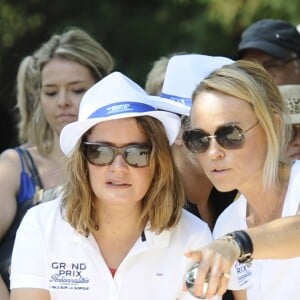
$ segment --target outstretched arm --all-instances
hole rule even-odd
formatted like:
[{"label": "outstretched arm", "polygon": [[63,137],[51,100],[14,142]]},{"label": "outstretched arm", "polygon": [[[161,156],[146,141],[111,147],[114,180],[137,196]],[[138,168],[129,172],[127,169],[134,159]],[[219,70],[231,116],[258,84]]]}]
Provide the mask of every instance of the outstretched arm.
[{"label": "outstretched arm", "polygon": [[[300,215],[278,219],[266,224],[256,227],[251,228],[246,231],[252,241],[253,247],[252,259],[285,259],[300,256]],[[200,296],[203,287],[203,283],[207,273],[210,273],[207,297],[211,297],[215,294],[221,295],[225,293],[228,284],[230,271],[234,262],[239,259],[242,251],[237,243],[233,242],[226,238],[220,238],[209,244],[200,250],[187,252],[187,256],[199,262],[199,269],[195,285],[195,294]]]}]

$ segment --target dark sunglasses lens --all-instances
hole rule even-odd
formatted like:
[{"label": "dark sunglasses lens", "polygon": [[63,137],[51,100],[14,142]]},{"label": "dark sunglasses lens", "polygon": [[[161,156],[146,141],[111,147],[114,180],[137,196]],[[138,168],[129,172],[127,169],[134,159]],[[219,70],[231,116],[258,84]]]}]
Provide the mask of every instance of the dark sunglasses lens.
[{"label": "dark sunglasses lens", "polygon": [[151,152],[151,148],[147,147],[139,146],[128,146],[125,151],[124,154],[124,158],[128,164],[134,167],[144,167],[148,165],[149,163],[150,156]]},{"label": "dark sunglasses lens", "polygon": [[239,127],[235,126],[228,126],[218,129],[215,134],[217,142],[224,148],[227,149],[236,149],[241,148],[244,143],[244,135],[242,131]]},{"label": "dark sunglasses lens", "polygon": [[114,155],[114,151],[111,147],[103,145],[97,145],[87,144],[86,146],[85,144],[86,152],[85,150],[87,160],[92,164],[101,166],[102,165],[106,165],[110,163],[113,159]]},{"label": "dark sunglasses lens", "polygon": [[117,154],[120,153],[124,159],[130,166],[137,167],[143,167],[148,166],[151,152],[151,149],[152,148],[140,145],[135,145],[129,146],[122,148],[113,147],[109,145],[101,144],[83,144],[84,149],[84,153],[88,161],[92,164],[99,166],[103,166],[111,164],[114,160]]},{"label": "dark sunglasses lens", "polygon": [[194,153],[200,153],[204,152],[208,149],[209,145],[209,139],[204,131],[203,131],[199,129],[195,129],[197,130],[193,130],[185,131],[183,134],[183,140],[185,145],[188,150]]}]

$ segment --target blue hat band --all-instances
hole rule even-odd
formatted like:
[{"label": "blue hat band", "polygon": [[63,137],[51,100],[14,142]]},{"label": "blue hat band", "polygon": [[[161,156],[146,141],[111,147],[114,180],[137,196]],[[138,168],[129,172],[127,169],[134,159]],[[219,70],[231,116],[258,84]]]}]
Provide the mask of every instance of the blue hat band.
[{"label": "blue hat band", "polygon": [[183,104],[189,107],[191,107],[192,103],[192,102],[191,98],[178,97],[178,96],[162,93],[161,92],[160,97],[163,98],[168,99],[174,101],[178,103]]},{"label": "blue hat band", "polygon": [[101,118],[110,116],[115,115],[127,113],[141,113],[150,111],[154,111],[157,110],[153,107],[149,105],[143,103],[131,102],[118,102],[120,103],[116,103],[108,105],[98,109],[91,114],[88,118],[88,119],[97,118]]}]

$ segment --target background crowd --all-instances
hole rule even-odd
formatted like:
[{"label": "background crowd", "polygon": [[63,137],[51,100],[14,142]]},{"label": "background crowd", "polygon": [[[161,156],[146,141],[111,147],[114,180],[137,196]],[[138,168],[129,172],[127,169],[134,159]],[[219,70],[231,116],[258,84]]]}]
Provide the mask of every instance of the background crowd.
[{"label": "background crowd", "polygon": [[[60,0],[53,0],[50,7],[48,2],[43,0],[24,2],[20,0],[13,1],[3,0],[0,3],[0,76],[1,88],[0,92],[1,122],[10,112],[10,117],[15,116],[15,78],[20,61],[54,34],[61,32],[68,26],[77,26],[85,30],[106,47],[114,58],[119,69],[143,86],[146,80],[146,75],[151,67],[153,61],[160,57],[179,52],[200,53],[211,55],[222,55],[233,58],[242,31],[255,21],[264,18],[277,18],[289,20],[294,24],[299,24],[299,15],[300,5],[297,1],[275,0],[228,1],[208,0],[156,0],[147,2],[132,0],[102,1],[92,0],[88,2],[77,1],[66,1],[63,6]],[[0,144],[0,149],[4,150],[7,145],[17,145],[17,131],[11,126],[3,134]]]},{"label": "background crowd", "polygon": [[[271,288],[281,278],[287,278],[291,287],[279,286],[275,295],[280,299],[285,296],[291,299],[298,294],[295,276],[288,276],[284,272],[295,268],[292,275],[297,273],[298,257],[290,261],[253,262],[249,267],[250,257],[241,252],[247,248],[254,257],[255,237],[252,242],[246,230],[252,227],[260,226],[279,218],[298,214],[300,205],[297,196],[297,185],[293,184],[298,175],[298,160],[300,156],[300,34],[296,26],[284,20],[262,19],[250,25],[241,34],[232,55],[217,52],[217,56],[209,56],[206,52],[180,48],[166,52],[154,59],[140,80],[148,95],[126,76],[113,70],[122,70],[122,64],[102,40],[98,42],[87,32],[79,28],[68,29],[54,34],[20,61],[15,77],[18,123],[14,128],[20,138],[3,145],[0,164],[0,189],[5,199],[1,200],[0,237],[2,250],[0,288],[1,299],[9,299],[10,256],[17,228],[28,208],[62,195],[61,200],[48,204],[56,219],[59,211],[65,211],[67,222],[84,236],[93,236],[91,243],[97,244],[113,278],[118,282],[122,263],[136,246],[135,242],[140,236],[143,243],[148,237],[147,226],[159,236],[170,228],[179,234],[169,241],[177,249],[194,250],[199,249],[211,241],[209,227],[215,238],[221,238],[229,232],[244,230],[237,234],[232,234],[227,240],[236,242],[233,247],[239,246],[241,253],[233,249],[234,255],[223,255],[224,264],[219,264],[220,273],[202,265],[203,271],[214,271],[220,279],[212,277],[208,295],[223,294],[228,287],[237,291],[224,293],[223,299],[269,299],[275,293]],[[46,206],[27,217],[19,234],[12,267],[13,291],[10,299],[60,299],[61,293],[49,292],[45,283],[43,262],[49,251],[35,252],[39,246],[35,229],[42,230],[37,236],[51,246],[53,236],[49,233],[49,224],[38,223],[48,214]],[[114,197],[106,193],[107,186],[122,186],[141,181],[144,177],[145,182],[139,185],[134,206],[128,202],[126,210],[121,212],[111,205]],[[126,105],[133,105],[134,114],[124,115],[132,121],[123,121],[122,111],[114,117],[102,115],[104,109],[114,105],[114,97],[121,98]],[[173,279],[175,286],[168,296],[186,300],[193,296],[177,288],[187,269],[187,258],[177,259],[180,273]],[[26,274],[32,262],[22,263],[22,249],[31,237],[35,237],[26,251],[27,255],[37,258],[34,273],[38,280],[33,280],[31,270]],[[226,166],[215,161],[234,161],[241,172],[221,179],[218,168],[223,172]],[[115,228],[120,228],[120,221],[129,210],[132,215],[122,230],[112,236],[106,229],[106,221]],[[289,238],[291,254],[282,255],[286,248],[269,258],[299,256],[294,251],[295,238],[293,234]],[[151,203],[165,197],[175,207],[172,212]],[[132,295],[129,284],[127,289],[108,290],[107,294],[120,293],[129,297],[139,297],[139,291]],[[102,186],[94,183],[100,175],[98,167],[107,169],[106,184]],[[138,117],[149,116],[163,123],[164,129],[157,128],[156,139],[149,128],[156,128],[155,122]],[[208,246],[210,257],[219,257],[227,246],[222,244],[220,249]],[[180,217],[179,207],[185,208],[197,217]],[[163,188],[165,168],[175,171]],[[7,120],[7,133],[13,137],[14,120]],[[181,232],[189,223],[196,227],[183,238]],[[201,252],[190,252],[188,257],[201,259]],[[162,159],[167,150],[173,155],[170,161]],[[83,102],[80,106],[82,96],[96,83]],[[194,232],[198,225],[203,233],[196,238]],[[61,255],[60,248],[53,248],[53,256]],[[166,122],[169,112],[174,113],[174,120]],[[92,104],[100,97],[106,96],[103,103]],[[116,235],[125,243],[115,246]],[[281,275],[269,277],[270,268]],[[149,297],[155,296],[153,287],[149,286]],[[155,168],[159,170],[160,178],[153,177]],[[198,293],[202,287],[200,270]],[[158,263],[167,252],[156,257]],[[118,127],[125,134],[116,134]],[[146,158],[137,158],[137,151]],[[69,123],[76,124],[67,130]],[[149,184],[155,178],[157,184]],[[106,156],[101,160],[102,150]],[[73,135],[77,127],[78,136]],[[87,173],[89,182],[84,180]],[[234,62],[241,59],[247,62]]]}]

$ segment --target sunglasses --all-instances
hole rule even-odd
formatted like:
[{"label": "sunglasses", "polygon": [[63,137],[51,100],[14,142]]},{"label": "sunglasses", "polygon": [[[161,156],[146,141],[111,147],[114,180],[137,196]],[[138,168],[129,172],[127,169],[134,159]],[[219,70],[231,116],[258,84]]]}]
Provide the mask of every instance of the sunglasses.
[{"label": "sunglasses", "polygon": [[245,134],[250,130],[256,126],[259,122],[257,121],[256,123],[246,130],[242,130],[241,128],[236,125],[227,125],[219,127],[215,132],[214,135],[207,134],[204,130],[200,129],[196,129],[184,131],[183,136],[183,141],[185,145],[188,150],[194,153],[203,153],[207,151],[210,143],[210,139],[215,138],[218,144],[225,149],[229,150],[232,149],[237,149],[241,148],[244,144],[245,138]]},{"label": "sunglasses", "polygon": [[285,65],[291,62],[295,61],[299,59],[299,56],[297,55],[295,56],[290,57],[283,59],[275,59],[269,60],[265,62],[262,64],[265,69],[268,70],[274,68],[281,68]]},{"label": "sunglasses", "polygon": [[99,166],[104,166],[112,164],[118,154],[121,154],[126,163],[131,166],[137,168],[142,167],[146,167],[149,163],[150,156],[152,148],[144,145],[138,144],[134,144],[123,147],[116,147],[105,143],[83,142],[82,145],[84,155],[88,162],[94,165]]}]

